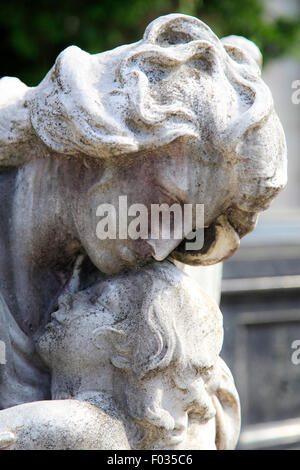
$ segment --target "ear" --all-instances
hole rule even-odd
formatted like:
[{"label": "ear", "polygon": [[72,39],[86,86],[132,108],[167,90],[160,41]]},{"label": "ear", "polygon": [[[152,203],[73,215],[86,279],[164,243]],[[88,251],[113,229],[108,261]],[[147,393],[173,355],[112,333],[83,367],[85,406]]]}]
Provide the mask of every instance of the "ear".
[{"label": "ear", "polygon": [[123,332],[113,328],[114,327],[98,327],[93,331],[92,335],[92,341],[95,347],[99,349],[104,349],[102,348],[106,347],[107,343],[112,341],[113,336],[117,337],[121,340],[122,337],[124,337],[124,333]]},{"label": "ear", "polygon": [[106,327],[101,327],[97,328],[93,331],[93,335],[92,340],[95,347],[99,349],[103,349],[110,346],[112,350],[121,347],[122,342],[124,342],[125,337],[125,333],[121,330],[116,329],[112,327],[108,327],[104,326]]},{"label": "ear", "polygon": [[102,350],[106,350],[110,357],[111,362],[116,368],[125,369],[129,369],[131,365],[131,349],[126,342],[126,336],[124,331],[116,329],[112,327],[99,327],[93,331],[93,343],[97,348]]}]

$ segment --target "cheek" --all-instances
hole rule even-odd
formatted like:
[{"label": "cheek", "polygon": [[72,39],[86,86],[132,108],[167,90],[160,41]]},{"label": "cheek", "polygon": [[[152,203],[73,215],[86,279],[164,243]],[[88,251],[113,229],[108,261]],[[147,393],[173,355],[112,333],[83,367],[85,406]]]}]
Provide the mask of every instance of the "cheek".
[{"label": "cheek", "polygon": [[70,364],[76,360],[78,356],[82,356],[86,350],[85,346],[86,342],[81,339],[77,332],[79,331],[76,327],[74,328],[68,324],[65,324],[61,326],[53,326],[48,329],[40,340],[37,348],[40,355],[45,362],[49,365],[58,368],[63,365]]},{"label": "cheek", "polygon": [[65,350],[63,342],[64,337],[61,333],[60,329],[56,327],[52,327],[51,329],[46,330],[45,334],[41,337],[37,345],[37,349],[38,353],[44,362],[50,367],[60,364],[61,360],[65,355]]},{"label": "cheek", "polygon": [[229,169],[216,166],[217,165],[204,164],[199,161],[190,178],[190,202],[194,204],[204,204],[204,225],[208,225],[227,209],[231,202],[234,189],[234,184],[232,171]]}]

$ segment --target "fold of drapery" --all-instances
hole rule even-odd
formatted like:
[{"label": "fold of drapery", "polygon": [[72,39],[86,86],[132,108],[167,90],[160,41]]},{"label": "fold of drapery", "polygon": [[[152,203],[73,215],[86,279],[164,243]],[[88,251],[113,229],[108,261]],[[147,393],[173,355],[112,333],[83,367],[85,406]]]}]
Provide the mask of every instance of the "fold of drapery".
[{"label": "fold of drapery", "polygon": [[2,342],[3,357],[5,351],[5,360],[0,360],[0,410],[23,403],[46,399],[49,398],[49,376],[42,368],[41,364],[35,351],[34,343],[20,328],[13,317],[2,294],[0,293],[0,340]]}]

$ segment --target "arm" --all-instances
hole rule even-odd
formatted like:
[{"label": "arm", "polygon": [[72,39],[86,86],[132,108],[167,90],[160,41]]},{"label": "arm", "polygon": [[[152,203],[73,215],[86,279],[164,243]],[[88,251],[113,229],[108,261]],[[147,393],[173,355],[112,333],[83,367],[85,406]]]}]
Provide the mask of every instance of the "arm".
[{"label": "arm", "polygon": [[130,450],[124,427],[122,422],[112,418],[100,409],[87,403],[76,400],[55,400],[29,403],[20,405],[0,411],[0,448],[19,450],[77,450],[81,449],[90,450],[106,449],[111,450],[121,449]]}]

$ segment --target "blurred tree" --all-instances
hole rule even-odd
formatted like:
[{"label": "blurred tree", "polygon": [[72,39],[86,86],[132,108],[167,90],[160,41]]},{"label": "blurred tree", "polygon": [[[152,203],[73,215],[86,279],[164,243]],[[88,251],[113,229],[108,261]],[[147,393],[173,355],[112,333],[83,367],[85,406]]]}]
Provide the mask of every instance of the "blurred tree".
[{"label": "blurred tree", "polygon": [[41,0],[34,2],[27,0],[12,0],[0,3],[0,32],[1,36],[0,51],[1,57],[0,76],[9,75],[18,77],[29,85],[36,85],[49,70],[59,52],[69,45],[74,44],[91,53],[101,52],[119,45],[140,39],[146,25],[157,16],[173,12],[178,12],[193,15],[203,20],[220,36],[231,34],[241,34],[255,41],[263,51],[266,59],[290,52],[299,43],[300,33],[300,17],[288,18],[279,18],[273,21],[266,19],[262,0],[103,0]]}]

